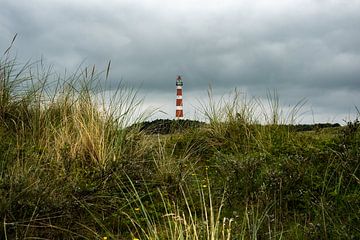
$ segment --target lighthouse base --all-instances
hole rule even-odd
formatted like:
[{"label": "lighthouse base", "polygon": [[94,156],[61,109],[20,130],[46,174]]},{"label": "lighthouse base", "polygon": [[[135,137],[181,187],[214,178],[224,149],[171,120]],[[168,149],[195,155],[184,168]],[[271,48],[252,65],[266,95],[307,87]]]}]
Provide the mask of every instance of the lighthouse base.
[{"label": "lighthouse base", "polygon": [[176,119],[183,119],[183,110],[176,110]]}]

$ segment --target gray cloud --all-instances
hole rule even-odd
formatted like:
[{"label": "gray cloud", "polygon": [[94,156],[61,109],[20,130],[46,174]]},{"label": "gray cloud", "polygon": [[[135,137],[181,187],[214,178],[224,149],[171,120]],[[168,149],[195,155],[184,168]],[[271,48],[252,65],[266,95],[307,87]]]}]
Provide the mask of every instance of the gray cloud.
[{"label": "gray cloud", "polygon": [[164,102],[169,112],[173,104],[164,96],[174,91],[174,80],[177,74],[183,74],[188,97],[200,91],[205,91],[210,82],[215,92],[220,93],[238,87],[247,90],[250,95],[265,95],[267,89],[277,89],[284,102],[292,103],[307,97],[315,112],[319,109],[319,121],[345,114],[356,104],[360,95],[360,1],[356,0],[343,1],[339,0],[255,1],[192,1],[188,0],[178,1],[147,0],[141,1],[48,1],[34,0],[30,1],[2,0],[0,12],[0,49],[6,49],[14,33],[20,33],[15,46],[19,56],[26,58],[36,58],[43,55],[47,61],[60,69],[65,68],[74,69],[85,59],[87,63],[105,67],[108,60],[112,59],[111,81],[109,89],[115,86],[122,79],[136,86],[142,85],[144,91],[155,103]]}]

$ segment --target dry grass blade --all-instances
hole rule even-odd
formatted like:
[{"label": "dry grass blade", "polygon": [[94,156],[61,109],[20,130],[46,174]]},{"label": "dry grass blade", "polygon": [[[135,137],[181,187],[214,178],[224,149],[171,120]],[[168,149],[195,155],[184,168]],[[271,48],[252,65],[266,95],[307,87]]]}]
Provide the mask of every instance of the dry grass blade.
[{"label": "dry grass blade", "polygon": [[109,76],[111,63],[111,60],[109,60],[106,71],[106,75],[105,79],[107,80]]},{"label": "dry grass blade", "polygon": [[13,38],[9,47],[7,48],[3,54],[4,55],[8,54],[10,51],[12,47],[14,42],[15,42],[16,39],[18,34],[16,33]]}]

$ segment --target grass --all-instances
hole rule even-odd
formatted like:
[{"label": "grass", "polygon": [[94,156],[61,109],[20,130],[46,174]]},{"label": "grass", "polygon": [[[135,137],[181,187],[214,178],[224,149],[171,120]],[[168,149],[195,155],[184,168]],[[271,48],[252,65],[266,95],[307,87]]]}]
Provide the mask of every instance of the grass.
[{"label": "grass", "polygon": [[41,62],[18,64],[7,51],[0,62],[0,211],[2,222],[0,233],[1,239],[214,239],[360,239],[360,187],[359,164],[360,129],[357,118],[343,127],[303,132],[294,130],[289,124],[293,124],[305,101],[301,101],[287,113],[281,110],[277,94],[269,92],[267,102],[249,98],[235,90],[229,97],[215,103],[209,90],[209,101],[202,103],[202,113],[208,117],[208,124],[198,124],[164,135],[154,134],[141,130],[141,124],[146,118],[146,114],[138,111],[140,103],[135,91],[120,84],[113,96],[106,95],[103,87],[109,75],[110,64],[104,72],[97,72],[95,67],[81,69],[68,76],[59,76]]}]

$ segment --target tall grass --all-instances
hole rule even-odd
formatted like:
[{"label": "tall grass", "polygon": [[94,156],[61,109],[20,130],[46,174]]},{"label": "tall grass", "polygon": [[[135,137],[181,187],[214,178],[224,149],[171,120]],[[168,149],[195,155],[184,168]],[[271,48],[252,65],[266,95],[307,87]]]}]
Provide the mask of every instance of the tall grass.
[{"label": "tall grass", "polygon": [[[22,66],[18,64],[15,59],[7,55],[0,60],[0,112],[1,126],[0,130],[2,142],[0,148],[1,152],[1,165],[0,173],[2,185],[2,193],[1,213],[4,218],[4,231],[9,232],[6,226],[16,229],[29,223],[20,238],[30,235],[31,223],[37,223],[38,213],[41,220],[54,218],[51,212],[42,217],[40,213],[41,205],[45,208],[54,204],[61,208],[69,204],[68,193],[79,187],[80,182],[87,181],[83,178],[98,172],[102,172],[128,161],[141,149],[141,142],[136,140],[140,133],[135,129],[130,130],[126,128],[131,123],[143,120],[145,116],[136,112],[141,102],[137,97],[135,91],[120,85],[114,95],[110,97],[110,104],[105,96],[97,93],[105,92],[101,89],[102,80],[101,73],[96,73],[95,66],[89,74],[86,67],[84,71],[79,71],[69,76],[58,76],[50,69],[45,68],[42,62],[28,63]],[[107,78],[109,73],[105,72]]]},{"label": "tall grass", "polygon": [[[226,240],[231,238],[231,224],[233,220],[225,218],[221,221],[221,211],[223,204],[223,198],[218,206],[213,205],[213,201],[211,193],[211,189],[209,185],[204,185],[197,181],[197,190],[198,196],[190,196],[186,185],[181,187],[181,198],[171,201],[159,188],[154,192],[147,188],[145,193],[141,193],[132,180],[128,177],[127,182],[119,181],[119,186],[126,200],[128,205],[133,210],[129,213],[125,212],[122,213],[130,220],[132,227],[131,234],[133,238],[148,239],[206,239],[210,240],[221,239]],[[146,205],[144,199],[148,197],[151,204]],[[195,208],[198,202],[201,204],[199,209]],[[161,202],[156,202],[157,197]]]},{"label": "tall grass", "polygon": [[7,51],[0,62],[0,211],[2,222],[0,233],[2,239],[214,239],[356,239],[360,237],[359,220],[360,178],[359,174],[360,134],[359,121],[355,119],[344,127],[303,132],[297,132],[289,126],[295,123],[305,102],[301,101],[288,111],[282,110],[277,92],[268,93],[268,103],[236,91],[216,102],[210,89],[208,101],[202,102],[202,112],[208,118],[205,124],[164,135],[141,132],[139,123],[147,116],[138,110],[141,103],[135,91],[121,84],[111,97],[103,86],[109,79],[110,62],[105,71],[97,71],[95,67],[79,68],[75,73],[68,75],[58,75],[42,62],[19,64]]}]

